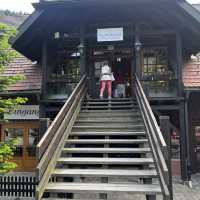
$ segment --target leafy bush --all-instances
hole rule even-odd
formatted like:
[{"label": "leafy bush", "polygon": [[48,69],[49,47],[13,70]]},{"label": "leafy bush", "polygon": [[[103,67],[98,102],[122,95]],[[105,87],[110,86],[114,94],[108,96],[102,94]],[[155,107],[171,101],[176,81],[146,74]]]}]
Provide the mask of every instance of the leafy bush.
[{"label": "leafy bush", "polygon": [[4,143],[0,143],[0,174],[4,174],[10,171],[11,170],[15,169],[17,165],[13,162],[10,161],[13,159],[14,152],[19,142],[18,139],[13,139],[9,141]]}]

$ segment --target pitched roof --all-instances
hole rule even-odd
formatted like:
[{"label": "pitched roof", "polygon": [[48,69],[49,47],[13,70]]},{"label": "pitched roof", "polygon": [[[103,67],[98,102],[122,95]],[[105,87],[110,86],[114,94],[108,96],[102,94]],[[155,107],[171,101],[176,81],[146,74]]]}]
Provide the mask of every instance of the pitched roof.
[{"label": "pitched roof", "polygon": [[185,88],[192,89],[192,88],[196,89],[200,89],[200,58],[198,57],[195,58],[185,64],[183,70],[183,83]]},{"label": "pitched roof", "polygon": [[[11,41],[13,48],[30,59],[40,61],[41,59],[41,53],[42,45],[46,38],[56,31],[60,31],[68,35],[79,32],[79,30],[83,23],[92,24],[97,24],[101,18],[102,23],[109,21],[130,21],[137,24],[139,22],[137,21],[158,25],[161,30],[165,28],[167,29],[184,30],[180,32],[185,50],[189,53],[197,53],[200,49],[200,12],[187,2],[184,0],[180,1],[180,0],[171,1],[167,0],[159,1],[149,1],[147,0],[143,1],[139,0],[135,1],[125,0],[124,1],[118,0],[92,0],[83,0],[75,1],[77,0],[64,1],[58,0],[56,1],[41,1],[38,3],[34,4],[36,9],[19,28],[18,33]],[[112,8],[115,12],[109,12]],[[48,26],[51,22],[53,26]],[[151,9],[147,9],[148,5]],[[151,19],[147,17],[151,15]],[[92,12],[88,12],[89,9]],[[65,25],[63,29],[63,24]]]},{"label": "pitched roof", "polygon": [[41,89],[42,77],[41,69],[40,66],[36,63],[31,62],[30,60],[23,56],[18,56],[20,57],[15,58],[6,68],[4,73],[3,76],[7,76],[22,75],[25,77],[23,80],[19,81],[15,84],[11,86],[6,90],[9,92],[21,92],[38,91],[38,93]]}]

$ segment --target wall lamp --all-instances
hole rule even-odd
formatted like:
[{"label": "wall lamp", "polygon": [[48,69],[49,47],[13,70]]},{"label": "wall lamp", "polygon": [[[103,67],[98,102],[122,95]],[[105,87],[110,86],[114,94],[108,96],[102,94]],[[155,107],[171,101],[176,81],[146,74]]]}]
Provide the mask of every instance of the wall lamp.
[{"label": "wall lamp", "polygon": [[135,45],[134,43],[136,51],[139,52],[141,50],[142,44],[140,41],[139,37],[137,34],[135,37]]},{"label": "wall lamp", "polygon": [[85,48],[83,44],[79,44],[78,46],[78,50],[81,56],[82,55],[84,54],[84,48]]}]

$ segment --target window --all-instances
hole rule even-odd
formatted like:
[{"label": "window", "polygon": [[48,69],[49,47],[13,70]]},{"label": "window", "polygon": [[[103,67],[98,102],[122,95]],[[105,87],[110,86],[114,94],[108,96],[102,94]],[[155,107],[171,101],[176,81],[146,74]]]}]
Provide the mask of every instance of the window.
[{"label": "window", "polygon": [[143,76],[151,76],[162,75],[166,75],[169,73],[168,66],[167,53],[167,49],[165,48],[154,48],[150,49],[144,49],[143,56],[144,69],[143,70]]},{"label": "window", "polygon": [[80,79],[80,53],[74,50],[63,50],[58,52],[56,61],[54,66],[52,70],[49,75],[48,82],[48,86],[47,90],[48,95],[48,99],[64,99],[68,98],[71,93],[76,86]]},{"label": "window", "polygon": [[29,128],[29,145],[34,146],[36,146],[39,141],[39,128]]},{"label": "window", "polygon": [[6,128],[5,130],[4,128],[4,133],[5,141],[9,141],[9,140],[18,138],[19,142],[19,144],[15,151],[15,156],[22,156],[23,152],[23,129],[21,128]]},{"label": "window", "polygon": [[29,128],[29,134],[28,132],[29,136],[28,134],[29,138],[29,144],[27,148],[28,154],[31,158],[32,157],[36,156],[36,146],[39,141],[39,128]]}]

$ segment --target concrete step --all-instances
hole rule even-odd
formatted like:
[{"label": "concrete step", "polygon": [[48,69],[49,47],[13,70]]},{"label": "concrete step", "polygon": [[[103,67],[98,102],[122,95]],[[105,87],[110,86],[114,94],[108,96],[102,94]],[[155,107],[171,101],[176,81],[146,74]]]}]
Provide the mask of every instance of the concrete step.
[{"label": "concrete step", "polygon": [[100,109],[104,110],[113,109],[113,110],[116,109],[116,110],[123,109],[129,109],[127,108],[134,109],[138,109],[139,111],[138,106],[130,105],[117,105],[119,106],[115,105],[111,105],[107,106],[109,105],[105,106],[103,105],[95,106],[91,106],[93,105],[89,106],[91,105],[85,106],[84,105],[81,107],[83,111],[85,109],[93,110]]},{"label": "concrete step", "polygon": [[160,186],[151,184],[144,184],[146,185],[140,184],[135,184],[129,183],[131,184],[103,183],[49,183],[46,188],[46,192],[55,193],[103,193],[118,192],[122,192],[127,193],[127,192],[136,194],[161,194],[161,190]]},{"label": "concrete step", "polygon": [[85,153],[96,153],[94,154],[99,153],[129,153],[127,154],[136,153],[140,153],[142,154],[151,152],[150,148],[63,148],[62,152],[65,153],[80,153],[78,154]]},{"label": "concrete step", "polygon": [[144,131],[120,131],[122,132],[118,131],[100,131],[102,132],[98,131],[72,131],[70,134],[70,136],[124,136],[122,135],[127,136],[146,136],[146,132]]},{"label": "concrete step", "polygon": [[137,111],[139,113],[140,113],[139,109],[129,109],[125,110],[127,109],[124,109],[120,110],[104,110],[106,111],[102,110],[84,110],[80,111],[80,114],[96,113],[101,114],[101,113],[106,114],[106,113],[111,114],[116,114],[121,115],[132,114],[132,115]]},{"label": "concrete step", "polygon": [[140,144],[147,143],[148,141],[148,139],[70,139],[66,140],[66,143],[69,144]]},{"label": "concrete step", "polygon": [[58,162],[66,164],[78,164],[82,165],[82,164],[86,165],[90,164],[99,165],[105,164],[112,165],[140,165],[153,164],[153,162],[154,162],[152,158],[105,158],[97,157],[99,158],[91,157],[60,157],[58,160]]},{"label": "concrete step", "polygon": [[58,177],[80,177],[120,177],[118,176],[128,177],[147,178],[153,178],[157,177],[157,173],[156,170],[124,170],[106,169],[55,169],[52,175]]},{"label": "concrete step", "polygon": [[131,118],[136,119],[134,118],[142,119],[142,117],[140,113],[138,112],[134,112],[128,113],[130,112],[124,113],[118,113],[105,111],[103,112],[95,112],[97,111],[93,112],[94,111],[90,112],[89,111],[87,112],[83,112],[81,111],[80,115],[79,113],[78,119],[81,118],[91,118],[95,119],[102,118],[113,118],[117,119],[118,118],[122,119]]},{"label": "concrete step", "polygon": [[76,123],[73,127],[72,131],[90,132],[104,131],[105,132],[109,131],[114,132],[133,131],[135,131],[139,130],[144,131],[145,129],[144,125],[143,124],[131,125],[127,124],[129,125],[123,124],[107,124],[99,125],[95,124],[91,125],[92,124],[88,125],[76,125]]},{"label": "concrete step", "polygon": [[84,115],[86,116],[79,116],[76,121],[77,122],[100,122],[98,121],[102,122],[106,122],[110,121],[117,122],[130,122],[128,123],[133,122],[133,123],[135,122],[139,122],[143,123],[143,121],[141,117],[126,116],[122,117],[117,116],[113,117],[115,116],[106,116],[108,117],[102,116],[97,116],[99,117],[93,116],[88,116]]},{"label": "concrete step", "polygon": [[85,101],[89,102],[87,101],[92,102],[104,102],[109,101],[114,102],[118,101],[121,102],[128,101],[132,101],[137,102],[135,98],[111,98],[111,100],[107,98],[102,99],[98,98],[93,98],[95,99],[91,98],[89,98],[85,100]]},{"label": "concrete step", "polygon": [[137,106],[136,102],[130,101],[120,101],[122,102],[116,101],[111,101],[113,102],[107,101],[95,102],[89,101],[91,102],[86,101],[88,102],[84,102],[83,105],[91,105],[89,106],[93,105],[97,106],[102,105],[106,106],[104,105],[133,105]]},{"label": "concrete step", "polygon": [[103,120],[103,121],[92,120],[88,121],[84,120],[77,120],[74,125],[75,128],[75,126],[79,126],[83,127],[81,126],[97,127],[104,126],[104,128],[108,128],[106,127],[111,126],[119,127],[121,125],[120,129],[121,128],[126,126],[129,130],[130,127],[134,128],[143,127],[138,125],[143,125],[144,127],[143,122],[139,121],[112,121],[107,119],[107,121]]},{"label": "concrete step", "polygon": [[103,125],[98,125],[94,124],[86,125],[75,125],[74,124],[73,129],[91,129],[89,128],[93,129],[91,128],[102,129],[131,129],[144,128],[144,124],[136,124],[138,125],[133,124],[133,126],[131,123],[131,125],[123,123],[124,124],[115,124],[117,125],[109,124],[105,125],[107,126]]}]

